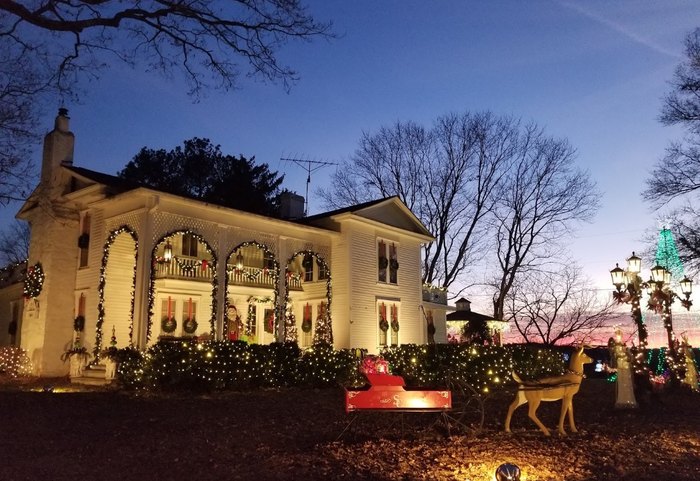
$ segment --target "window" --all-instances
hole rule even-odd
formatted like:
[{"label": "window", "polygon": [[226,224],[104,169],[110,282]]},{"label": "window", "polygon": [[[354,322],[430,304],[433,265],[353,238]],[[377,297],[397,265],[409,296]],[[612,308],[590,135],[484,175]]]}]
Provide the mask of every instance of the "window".
[{"label": "window", "polygon": [[90,221],[90,217],[87,213],[82,217],[81,228],[81,234],[78,240],[78,246],[80,250],[79,257],[79,267],[84,267],[88,266],[89,242]]},{"label": "window", "polygon": [[307,303],[303,306],[302,327],[302,346],[307,347],[311,346],[312,340],[313,323],[312,322],[312,308],[311,304]]},{"label": "window", "polygon": [[8,333],[10,337],[10,345],[14,345],[17,344],[17,336],[19,329],[19,320],[20,322],[19,310],[20,304],[14,300],[10,304],[11,317],[10,322],[8,326]]},{"label": "window", "polygon": [[181,313],[182,325],[183,331],[185,335],[190,335],[194,334],[197,330],[198,326],[196,319],[197,309],[197,302],[190,297],[187,299],[183,299]]},{"label": "window", "polygon": [[377,309],[378,331],[379,346],[386,346],[390,344],[392,346],[398,346],[399,342],[399,336],[400,324],[399,311],[400,303],[394,300],[379,300],[377,303]]},{"label": "window", "polygon": [[273,270],[275,266],[275,260],[274,255],[272,252],[266,251],[264,252],[263,263],[263,267],[269,270]]},{"label": "window", "polygon": [[161,300],[161,330],[164,335],[175,335],[175,332],[178,327],[178,321],[176,318],[176,300],[169,296]]},{"label": "window", "polygon": [[197,257],[198,239],[194,235],[190,234],[182,234],[182,256]]},{"label": "window", "polygon": [[275,313],[274,309],[270,309],[266,308],[264,311],[264,321],[265,323],[264,328],[265,332],[273,334],[275,331]]},{"label": "window", "polygon": [[325,280],[329,278],[328,266],[327,266],[325,262],[321,262],[317,261],[318,269],[318,280]]},{"label": "window", "polygon": [[77,315],[80,316],[85,316],[85,308],[86,298],[84,293],[80,293],[78,300]]},{"label": "window", "polygon": [[389,283],[397,284],[398,263],[397,256],[396,247],[393,242],[389,247]]},{"label": "window", "polygon": [[385,303],[381,302],[378,306],[378,317],[379,339],[379,346],[387,346],[387,334],[389,327],[387,316],[387,307]]},{"label": "window", "polygon": [[392,303],[390,309],[390,327],[389,331],[391,332],[391,346],[398,346],[399,321],[398,312],[398,306],[394,303]]},{"label": "window", "polygon": [[378,280],[380,282],[394,284],[398,284],[398,271],[399,265],[398,261],[397,248],[396,244],[392,242],[390,244],[383,240],[379,240],[377,244]]},{"label": "window", "polygon": [[192,298],[184,300],[182,307],[182,317],[183,321],[189,319],[196,319],[197,309],[197,302],[192,300]]},{"label": "window", "polygon": [[313,281],[313,256],[309,254],[305,254],[302,262],[302,266],[304,271],[304,281],[308,282],[309,281]]},{"label": "window", "polygon": [[256,304],[253,302],[248,305],[248,313],[246,321],[246,334],[253,337],[257,335],[257,313]]}]

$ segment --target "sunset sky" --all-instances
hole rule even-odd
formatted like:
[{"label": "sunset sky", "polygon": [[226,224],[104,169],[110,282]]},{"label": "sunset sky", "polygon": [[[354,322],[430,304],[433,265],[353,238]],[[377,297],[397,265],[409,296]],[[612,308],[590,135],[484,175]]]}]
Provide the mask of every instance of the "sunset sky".
[{"label": "sunset sky", "polygon": [[[578,151],[578,164],[588,169],[604,194],[596,221],[580,227],[571,250],[598,286],[609,288],[608,270],[635,250],[640,251],[643,231],[656,226],[660,213],[651,212],[639,199],[645,177],[670,140],[680,137],[681,130],[661,126],[657,119],[663,95],[676,67],[683,58],[683,38],[700,23],[700,4],[697,0],[633,1],[379,1],[328,2],[320,0],[307,3],[318,21],[333,21],[337,39],[288,44],[279,55],[300,73],[301,79],[287,94],[281,86],[244,79],[239,90],[226,93],[214,92],[194,104],[182,84],[121,66],[106,71],[100,80],[86,84],[81,104],[67,105],[76,139],[75,165],[116,174],[142,146],[170,149],[195,136],[210,138],[224,153],[250,155],[286,175],[285,186],[304,194],[306,173],[299,167],[279,158],[292,157],[336,163],[351,156],[363,131],[372,132],[382,126],[409,119],[429,126],[436,117],[451,112],[487,110],[536,122],[550,135],[567,138]],[[332,166],[312,174],[311,190],[328,184]],[[44,123],[46,132],[52,128],[54,115],[61,102],[57,99]],[[325,209],[313,195],[310,204],[311,215]],[[17,209],[16,205],[0,213],[6,222]],[[473,292],[467,294],[477,304],[489,298]]]}]

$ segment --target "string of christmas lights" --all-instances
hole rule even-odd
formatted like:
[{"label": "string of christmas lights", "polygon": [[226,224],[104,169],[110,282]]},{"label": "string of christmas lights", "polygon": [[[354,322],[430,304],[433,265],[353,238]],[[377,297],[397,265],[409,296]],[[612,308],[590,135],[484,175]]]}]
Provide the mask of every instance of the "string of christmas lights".
[{"label": "string of christmas lights", "polygon": [[[210,326],[210,332],[212,337],[216,337],[216,317],[218,302],[217,259],[216,255],[211,247],[202,235],[187,229],[181,229],[165,234],[154,246],[151,253],[151,260],[150,279],[148,295],[148,316],[146,332],[146,343],[150,341],[152,334],[152,328],[154,312],[155,300],[156,269],[154,267],[155,263],[160,262],[162,258],[157,255],[160,245],[164,242],[168,242],[177,235],[188,235],[197,240],[199,244],[203,245],[206,251],[211,257],[211,267],[213,274],[211,281],[212,288]],[[202,266],[205,261],[199,261],[198,266]]]},{"label": "string of christmas lights", "polygon": [[[274,253],[270,250],[268,246],[255,240],[242,242],[232,250],[228,257],[230,259],[237,252],[246,247],[253,246],[263,251],[263,258],[273,260],[272,268],[267,272],[271,272],[274,295],[273,304],[276,313],[275,318],[277,323],[278,313],[277,306],[278,288],[280,269],[279,263],[276,259]],[[237,269],[235,266],[231,266],[227,264],[226,268],[227,274],[225,280],[225,291],[227,294],[225,302],[224,319],[224,325],[223,329],[224,333],[228,333],[230,328],[230,323],[234,319],[230,319],[228,315],[230,305],[228,300],[229,284],[229,273]],[[250,327],[250,323],[246,323],[246,335],[251,337]],[[253,281],[257,280],[258,275],[264,270],[262,270],[247,280]],[[249,316],[250,314],[250,303],[249,305]]]},{"label": "string of christmas lights", "polygon": [[102,329],[105,315],[105,303],[104,292],[106,284],[106,270],[110,253],[110,248],[120,234],[124,233],[128,233],[134,241],[134,263],[130,299],[129,343],[133,344],[133,322],[135,303],[135,290],[137,271],[138,249],[138,236],[135,230],[127,225],[123,225],[112,231],[108,236],[104,245],[98,284],[97,290],[98,296],[98,314],[96,324],[96,332],[95,345],[93,351],[95,362],[99,361],[102,343],[103,333]]},{"label": "string of christmas lights", "polygon": [[[356,386],[364,382],[359,370],[363,353],[353,349],[336,350],[324,342],[302,351],[295,343],[251,344],[241,341],[204,341],[191,339],[178,342],[160,342],[142,352],[129,348],[120,350],[119,376],[124,385],[139,389],[173,389],[202,390],[236,389],[252,387],[312,386],[320,387],[337,385]],[[422,345],[403,345],[383,350],[382,355],[388,362],[393,373],[402,375],[409,385],[419,387],[444,386],[448,377],[468,383],[484,394],[512,383],[511,374],[514,370],[527,379],[563,373],[566,366],[560,350],[517,346],[493,346],[443,345],[438,347]]]}]

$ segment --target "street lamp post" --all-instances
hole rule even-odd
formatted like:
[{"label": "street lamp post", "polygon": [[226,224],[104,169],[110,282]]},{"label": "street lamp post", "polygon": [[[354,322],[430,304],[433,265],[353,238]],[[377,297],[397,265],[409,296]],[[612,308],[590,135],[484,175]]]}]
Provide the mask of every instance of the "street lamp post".
[{"label": "street lamp post", "polygon": [[631,257],[627,259],[627,270],[621,269],[617,263],[615,268],[610,271],[613,284],[617,290],[613,294],[614,299],[619,303],[626,303],[631,305],[631,314],[637,328],[639,343],[639,348],[643,350],[646,348],[648,335],[647,330],[642,318],[640,303],[645,284],[639,274],[641,271],[641,258],[637,257],[633,252]]},{"label": "street lamp post", "polygon": [[613,284],[616,289],[612,296],[619,303],[627,303],[631,305],[632,316],[638,330],[639,346],[642,351],[646,348],[648,335],[642,316],[640,304],[643,292],[646,291],[649,297],[648,307],[663,316],[664,326],[667,332],[669,353],[673,358],[668,360],[675,362],[675,339],[672,322],[671,305],[675,299],[679,299],[682,306],[689,310],[692,304],[690,297],[692,290],[692,280],[686,277],[678,283],[684,297],[679,296],[671,287],[671,272],[660,264],[651,269],[651,278],[645,283],[640,276],[641,268],[641,259],[633,253],[631,257],[627,259],[627,270],[622,269],[618,265],[610,271]]},{"label": "street lamp post", "polygon": [[648,283],[649,301],[648,306],[663,317],[664,326],[667,332],[667,340],[670,352],[675,355],[676,345],[673,329],[671,307],[675,299],[679,299],[682,306],[689,310],[692,305],[690,298],[692,291],[692,280],[686,277],[678,283],[684,297],[679,296],[671,287],[671,273],[662,266],[658,265],[651,269],[652,277]]}]

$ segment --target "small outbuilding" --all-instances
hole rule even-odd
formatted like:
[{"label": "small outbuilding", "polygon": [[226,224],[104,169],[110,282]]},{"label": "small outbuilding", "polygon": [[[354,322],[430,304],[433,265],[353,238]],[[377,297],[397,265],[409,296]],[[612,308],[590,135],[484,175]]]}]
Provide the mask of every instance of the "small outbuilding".
[{"label": "small outbuilding", "polygon": [[[507,322],[501,320],[495,319],[491,316],[472,311],[470,306],[471,302],[464,298],[460,298],[456,303],[456,310],[446,315],[447,333],[448,342],[456,343],[463,342],[486,342],[490,344],[501,345],[502,341],[501,334],[507,327]],[[469,326],[466,330],[464,326]]]}]

